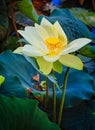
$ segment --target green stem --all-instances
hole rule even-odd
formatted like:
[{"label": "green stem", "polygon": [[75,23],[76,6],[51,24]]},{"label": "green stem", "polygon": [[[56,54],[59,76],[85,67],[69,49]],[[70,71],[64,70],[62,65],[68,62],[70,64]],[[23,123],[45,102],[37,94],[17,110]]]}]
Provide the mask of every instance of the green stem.
[{"label": "green stem", "polygon": [[48,103],[48,94],[49,96],[48,91],[48,77],[46,77],[46,95],[45,100],[44,109],[46,110]]},{"label": "green stem", "polygon": [[56,122],[56,90],[55,85],[56,84],[52,83],[53,96],[53,121]]},{"label": "green stem", "polygon": [[68,67],[65,74],[63,88],[62,96],[61,100],[59,112],[58,122],[58,126],[60,126],[62,117],[62,115],[64,104],[66,91],[67,81],[70,68]]}]

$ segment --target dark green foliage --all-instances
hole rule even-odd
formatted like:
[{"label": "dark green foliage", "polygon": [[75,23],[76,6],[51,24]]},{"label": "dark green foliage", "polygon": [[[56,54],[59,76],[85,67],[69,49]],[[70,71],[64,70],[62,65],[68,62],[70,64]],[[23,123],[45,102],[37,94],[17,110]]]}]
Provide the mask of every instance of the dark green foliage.
[{"label": "dark green foliage", "polygon": [[5,50],[12,49],[10,50],[15,50],[19,45],[18,41],[17,43],[18,39],[16,36],[9,36],[6,42],[5,49]]},{"label": "dark green foliage", "polygon": [[45,113],[38,108],[38,102],[36,100],[32,100],[25,98],[26,99],[21,99],[14,97],[8,97],[1,95],[0,96],[0,130],[60,130],[60,128],[55,124],[49,121],[48,117],[47,117],[46,113]]},{"label": "dark green foliage", "polygon": [[95,12],[93,12],[84,8],[71,8],[70,10],[74,16],[84,22],[84,23],[90,27],[95,27],[95,18],[94,20],[95,16]]},{"label": "dark green foliage", "polygon": [[[0,3],[0,42],[5,38],[8,30],[7,31],[8,27],[8,18],[6,4],[5,6],[4,0],[1,0]],[[1,43],[0,45],[1,47]]]},{"label": "dark green foliage", "polygon": [[4,39],[6,35],[7,31],[4,26],[0,25],[0,43],[3,39],[4,41]]},{"label": "dark green foliage", "polygon": [[8,26],[8,17],[6,4],[4,0],[3,0],[1,1],[0,2],[0,25],[6,28],[7,30]]},{"label": "dark green foliage", "polygon": [[17,2],[16,0],[16,5],[21,12],[29,18],[33,20],[34,22],[38,22],[38,16],[32,4],[31,0],[18,0]]},{"label": "dark green foliage", "polygon": [[[90,45],[86,46],[79,51],[80,54],[88,57],[95,58],[95,46],[91,46]],[[95,44],[95,43],[94,42],[94,44]]]},{"label": "dark green foliage", "polygon": [[62,130],[95,130],[95,113],[94,115],[95,111],[95,100],[91,100],[88,102],[83,102],[77,106],[72,108],[66,109],[64,109],[63,114],[62,122],[61,126]]}]

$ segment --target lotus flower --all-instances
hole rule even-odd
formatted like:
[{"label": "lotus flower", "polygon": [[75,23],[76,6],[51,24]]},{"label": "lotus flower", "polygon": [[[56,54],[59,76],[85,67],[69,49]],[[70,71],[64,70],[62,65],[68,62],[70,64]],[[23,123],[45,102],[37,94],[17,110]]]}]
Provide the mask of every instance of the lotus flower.
[{"label": "lotus flower", "polygon": [[73,41],[69,43],[68,43],[66,34],[65,33],[60,25],[57,20],[54,24],[52,24],[47,20],[44,18],[43,18],[40,25],[39,25],[35,23],[35,25],[34,27],[32,26],[25,27],[25,30],[18,30],[18,31],[24,38],[30,44],[27,44],[23,47],[21,47],[14,51],[14,52],[18,53],[21,52],[27,55],[27,56],[34,57],[36,58],[40,69],[43,73],[47,74],[53,69],[57,71],[61,70],[59,66],[62,66],[59,64],[67,65],[65,66],[71,67],[80,70],[84,69],[83,68],[83,64],[81,60],[76,56],[72,54],[71,53],[76,51],[84,46],[90,42],[91,42],[91,40],[87,38],[80,38]]}]

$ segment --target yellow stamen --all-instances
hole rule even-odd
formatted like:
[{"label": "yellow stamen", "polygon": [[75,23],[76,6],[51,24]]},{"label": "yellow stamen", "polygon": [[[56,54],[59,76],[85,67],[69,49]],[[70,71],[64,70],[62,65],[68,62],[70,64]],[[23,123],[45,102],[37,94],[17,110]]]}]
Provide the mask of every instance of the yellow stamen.
[{"label": "yellow stamen", "polygon": [[50,38],[48,38],[47,37],[46,42],[50,44],[55,44],[59,43],[59,39],[54,37]]},{"label": "yellow stamen", "polygon": [[53,57],[57,55],[66,47],[66,43],[64,43],[61,41],[60,40],[60,39],[53,37],[49,38],[48,37],[45,41],[45,43],[49,51],[48,55],[51,57]]}]

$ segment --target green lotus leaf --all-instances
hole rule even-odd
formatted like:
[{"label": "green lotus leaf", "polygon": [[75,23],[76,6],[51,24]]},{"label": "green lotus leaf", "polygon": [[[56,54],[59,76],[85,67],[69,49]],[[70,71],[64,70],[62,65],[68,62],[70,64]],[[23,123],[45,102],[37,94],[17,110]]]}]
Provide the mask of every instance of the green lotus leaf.
[{"label": "green lotus leaf", "polygon": [[55,124],[51,122],[48,118],[47,114],[38,108],[38,104],[37,100],[27,99],[29,98],[22,99],[14,97],[8,97],[1,95],[0,96],[0,130],[60,130],[60,128]]},{"label": "green lotus leaf", "polygon": [[34,8],[31,0],[18,0],[17,2],[16,0],[16,5],[21,12],[25,15],[31,19],[35,22],[39,21],[38,20],[38,16]]},{"label": "green lotus leaf", "polygon": [[[37,70],[35,59],[27,60],[26,59],[24,56],[17,54],[15,54],[10,51],[6,51],[0,55],[0,74],[4,76],[6,80],[5,81],[0,88],[0,92],[4,94],[5,95],[15,95],[19,97],[23,97],[25,96],[24,94],[27,89],[30,89],[34,96],[38,96],[41,98],[42,102],[44,102],[45,96],[45,91],[42,91],[36,90],[35,86],[32,85],[36,85],[36,82],[31,78],[34,76],[38,74],[40,75],[40,81],[44,81],[45,80],[45,76],[40,73]],[[76,70],[74,69],[70,69],[69,77],[68,78],[66,94],[65,101],[65,108],[69,107],[73,107],[77,105],[86,100],[90,100],[92,97],[94,93],[93,85],[94,87],[93,80],[94,80],[87,72],[83,71]],[[56,90],[57,99],[58,105],[58,107],[61,99],[63,80],[64,82],[64,77],[66,69],[66,68],[64,65],[63,68],[62,74],[55,73],[55,76],[58,84],[61,90]],[[49,106],[52,106],[52,93],[51,88],[52,84],[50,80],[49,82],[49,103],[50,101]],[[52,75],[48,78],[52,79]]]}]

